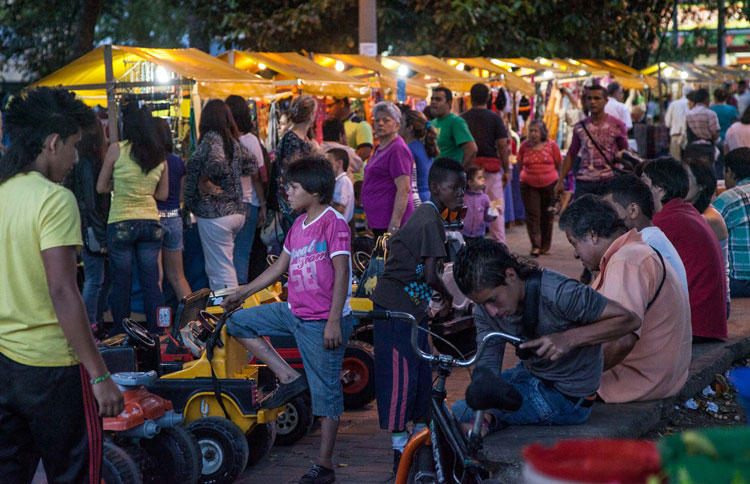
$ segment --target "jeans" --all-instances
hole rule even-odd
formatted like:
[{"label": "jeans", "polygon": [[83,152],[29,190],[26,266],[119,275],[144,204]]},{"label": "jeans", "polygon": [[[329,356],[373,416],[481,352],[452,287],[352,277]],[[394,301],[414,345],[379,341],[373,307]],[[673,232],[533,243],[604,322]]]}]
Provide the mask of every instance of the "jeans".
[{"label": "jeans", "polygon": [[112,223],[107,226],[107,237],[112,283],[110,304],[114,325],[109,335],[123,334],[122,319],[130,317],[130,312],[133,258],[137,264],[139,282],[143,290],[144,308],[149,332],[158,334],[157,319],[157,308],[164,304],[159,282],[158,256],[161,249],[163,232],[159,220],[143,220],[139,219]]},{"label": "jeans", "polygon": [[196,218],[205,260],[205,268],[211,290],[233,289],[238,286],[236,272],[233,259],[235,238],[242,228],[245,222],[245,214],[234,214],[226,216],[213,218]]},{"label": "jeans", "polygon": [[[487,413],[491,414],[495,419],[489,431],[499,430],[509,425],[543,424],[552,425],[571,425],[585,422],[589,417],[591,409],[582,407],[583,397],[576,403],[569,400],[559,392],[545,385],[542,381],[535,377],[519,363],[516,367],[502,372],[502,378],[513,385],[523,397],[523,403],[519,410],[510,414],[497,409],[488,410]],[[463,398],[454,403],[452,410],[455,417],[460,423],[469,423],[474,417],[474,410],[470,409]]]},{"label": "jeans", "polygon": [[85,278],[82,293],[82,297],[84,301],[89,323],[92,326],[102,321],[102,317],[105,310],[111,282],[110,273],[107,269],[107,258],[103,256],[98,256],[90,255],[85,248],[82,251]]},{"label": "jeans", "polygon": [[257,207],[249,203],[245,203],[246,212],[244,225],[240,231],[236,235],[234,241],[234,266],[236,271],[238,283],[242,285],[248,283],[248,277],[250,257],[257,225],[259,207]]},{"label": "jeans", "polygon": [[750,297],[750,280],[747,280],[730,278],[730,293],[732,299],[737,298],[745,298]]},{"label": "jeans", "polygon": [[353,328],[353,320],[350,315],[342,316],[341,321],[342,345],[333,350],[326,349],[324,341],[324,331],[327,320],[303,320],[296,317],[292,312],[286,302],[266,304],[239,310],[226,321],[228,333],[238,338],[257,338],[263,336],[293,336],[295,340],[303,361],[305,376],[309,385],[312,401],[313,415],[337,419],[343,412],[343,392],[340,378],[345,350]]}]

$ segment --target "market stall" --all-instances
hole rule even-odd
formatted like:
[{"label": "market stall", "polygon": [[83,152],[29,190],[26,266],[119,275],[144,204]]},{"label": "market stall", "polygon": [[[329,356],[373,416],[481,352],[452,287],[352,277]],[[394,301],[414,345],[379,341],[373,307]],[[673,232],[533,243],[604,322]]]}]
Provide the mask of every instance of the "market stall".
[{"label": "market stall", "polygon": [[424,55],[420,56],[390,56],[381,58],[381,63],[386,67],[393,70],[398,70],[402,64],[408,67],[411,71],[415,71],[427,83],[428,87],[444,86],[458,93],[467,93],[474,84],[482,82],[484,80],[464,71],[459,71],[442,60],[436,57],[429,55]]},{"label": "market stall", "polygon": [[485,58],[479,57],[471,58],[450,58],[445,60],[451,65],[462,70],[467,66],[472,69],[472,73],[476,76],[486,79],[490,84],[503,86],[512,91],[518,91],[527,96],[533,96],[535,89],[532,83],[517,75],[507,69],[496,64]]}]

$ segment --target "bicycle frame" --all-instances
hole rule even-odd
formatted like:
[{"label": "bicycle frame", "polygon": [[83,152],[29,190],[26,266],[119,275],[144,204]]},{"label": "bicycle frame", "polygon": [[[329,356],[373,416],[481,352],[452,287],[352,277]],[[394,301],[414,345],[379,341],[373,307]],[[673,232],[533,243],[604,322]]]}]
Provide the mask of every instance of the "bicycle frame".
[{"label": "bicycle frame", "polygon": [[[409,313],[385,311],[371,311],[365,312],[353,311],[355,317],[381,320],[386,319],[401,319],[411,323],[411,344],[414,351],[424,360],[438,363],[438,374],[436,383],[432,390],[431,400],[432,412],[429,428],[423,430],[416,434],[407,444],[402,455],[394,484],[406,484],[416,451],[423,446],[431,446],[435,468],[436,481],[441,484],[447,482],[447,477],[454,481],[455,475],[446,476],[443,467],[442,444],[448,444],[464,471],[475,475],[479,483],[483,479],[482,474],[486,475],[488,470],[475,458],[482,445],[481,427],[485,411],[476,411],[474,426],[467,439],[458,427],[457,423],[446,403],[447,392],[445,384],[454,367],[467,367],[473,365],[482,355],[488,342],[493,339],[501,338],[515,344],[522,343],[520,338],[500,332],[494,332],[487,335],[480,344],[474,357],[469,360],[458,360],[448,355],[433,355],[422,351],[418,345],[418,325],[416,319]],[[453,475],[456,467],[451,466],[450,470]]]}]

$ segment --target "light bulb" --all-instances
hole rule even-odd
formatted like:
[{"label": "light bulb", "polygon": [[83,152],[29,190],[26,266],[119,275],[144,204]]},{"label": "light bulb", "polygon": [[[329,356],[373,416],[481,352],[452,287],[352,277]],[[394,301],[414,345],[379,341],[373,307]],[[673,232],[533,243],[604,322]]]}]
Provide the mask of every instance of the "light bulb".
[{"label": "light bulb", "polygon": [[336,71],[341,72],[343,72],[345,69],[345,65],[342,61],[338,60],[337,60],[334,67]]},{"label": "light bulb", "polygon": [[397,74],[402,77],[407,77],[409,73],[409,69],[406,65],[402,64],[398,67]]},{"label": "light bulb", "polygon": [[163,67],[161,66],[157,66],[155,73],[157,82],[163,84],[167,83],[170,81],[171,77],[170,73]]},{"label": "light bulb", "polygon": [[683,71],[681,71],[680,74],[680,78],[684,80],[688,78],[689,76],[687,72]]},{"label": "light bulb", "polygon": [[671,77],[673,73],[673,69],[670,67],[666,67],[664,70],[664,75],[667,77]]},{"label": "light bulb", "polygon": [[465,64],[462,62],[460,62],[455,66],[457,70],[462,71],[464,70]]},{"label": "light bulb", "polygon": [[261,71],[266,69],[268,67],[263,63],[258,63],[258,67]]}]

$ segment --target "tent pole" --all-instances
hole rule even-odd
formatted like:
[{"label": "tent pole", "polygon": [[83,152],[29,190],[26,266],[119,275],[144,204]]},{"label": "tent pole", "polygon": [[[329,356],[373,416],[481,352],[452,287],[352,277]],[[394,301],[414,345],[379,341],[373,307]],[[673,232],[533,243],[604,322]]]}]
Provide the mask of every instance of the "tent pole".
[{"label": "tent pole", "polygon": [[107,96],[108,116],[109,138],[111,144],[119,141],[118,118],[118,111],[115,98],[115,83],[113,70],[112,49],[112,44],[106,44],[104,50],[105,80],[107,86],[106,88]]}]

